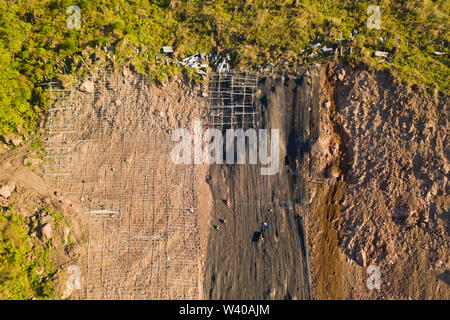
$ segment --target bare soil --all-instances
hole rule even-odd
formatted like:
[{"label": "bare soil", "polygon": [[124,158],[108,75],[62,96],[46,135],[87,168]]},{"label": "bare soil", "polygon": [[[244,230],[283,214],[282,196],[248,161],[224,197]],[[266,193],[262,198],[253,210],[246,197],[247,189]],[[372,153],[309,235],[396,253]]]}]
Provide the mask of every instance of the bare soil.
[{"label": "bare soil", "polygon": [[49,141],[55,141],[46,146],[51,156],[46,172],[47,182],[60,188],[61,192],[79,201],[84,205],[88,238],[82,262],[83,266],[82,289],[78,297],[90,299],[202,299],[204,259],[206,254],[207,224],[211,202],[205,182],[206,166],[177,165],[172,162],[170,153],[176,143],[171,141],[171,133],[178,128],[192,129],[192,120],[200,120],[204,113],[205,99],[201,97],[202,89],[184,85],[180,78],[161,88],[144,77],[125,69],[117,72],[90,76],[95,89],[91,92],[72,91],[68,99],[56,98],[53,104],[53,112],[48,116]]},{"label": "bare soil", "polygon": [[[449,202],[447,181],[449,168],[448,129],[448,97],[442,96],[433,97],[427,94],[417,92],[399,83],[387,72],[373,72],[364,67],[337,66],[329,66],[328,76],[323,78],[323,87],[329,98],[330,108],[328,112],[331,122],[323,122],[335,138],[340,150],[331,160],[336,171],[327,173],[330,178],[337,174],[337,183],[331,186],[318,184],[313,192],[307,227],[308,234],[313,297],[317,299],[448,299],[450,294],[448,277],[449,263],[448,247],[449,243]],[[381,289],[369,290],[367,286],[367,268],[370,264],[378,266],[381,272]]]}]

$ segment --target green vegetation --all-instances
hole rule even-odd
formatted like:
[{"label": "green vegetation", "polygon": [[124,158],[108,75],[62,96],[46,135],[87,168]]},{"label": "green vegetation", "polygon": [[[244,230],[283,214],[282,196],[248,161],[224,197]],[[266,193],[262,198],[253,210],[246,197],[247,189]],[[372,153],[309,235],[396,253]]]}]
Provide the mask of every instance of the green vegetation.
[{"label": "green vegetation", "polygon": [[[264,63],[296,59],[300,51],[317,40],[322,41],[332,32],[335,38],[342,32],[345,39],[354,28],[359,31],[355,39],[354,55],[350,59],[355,62],[365,62],[377,68],[391,68],[400,78],[427,88],[436,88],[448,94],[448,75],[449,65],[448,54],[440,56],[434,55],[434,51],[447,52],[445,40],[449,38],[448,14],[450,3],[444,0],[411,0],[407,1],[389,0],[370,1],[304,0],[220,0],[216,1],[198,0],[183,1],[179,0],[20,0],[12,1],[0,0],[0,134],[7,132],[19,132],[18,125],[28,134],[33,131],[37,118],[37,110],[45,109],[48,103],[48,97],[40,83],[57,78],[67,83],[90,71],[97,65],[110,67],[128,64],[158,80],[182,71],[192,75],[192,70],[178,66],[165,60],[157,62],[156,56],[161,54],[161,47],[168,44],[174,48],[174,58],[180,58],[198,52],[230,52],[234,67],[249,68]],[[381,29],[368,29],[366,25],[368,16],[367,7],[377,3],[381,9]],[[81,8],[81,28],[70,30],[65,23],[70,15],[66,11],[69,6],[76,4]],[[376,59],[373,55],[376,50],[389,51],[394,67]],[[379,41],[381,36],[387,41]]]},{"label": "green vegetation", "polygon": [[65,223],[67,227],[69,224],[66,220],[61,211],[57,210],[53,211],[48,208],[44,208],[44,211],[48,213],[48,215],[52,216],[54,220],[55,228],[58,230],[62,223]]},{"label": "green vegetation", "polygon": [[27,232],[28,228],[23,217],[14,212],[14,207],[0,209],[0,300],[9,299],[17,300],[34,298],[39,299],[50,299],[54,297],[54,284],[50,279],[52,274],[56,271],[50,260],[52,254],[51,247],[47,244],[43,243],[32,246],[30,238]]}]

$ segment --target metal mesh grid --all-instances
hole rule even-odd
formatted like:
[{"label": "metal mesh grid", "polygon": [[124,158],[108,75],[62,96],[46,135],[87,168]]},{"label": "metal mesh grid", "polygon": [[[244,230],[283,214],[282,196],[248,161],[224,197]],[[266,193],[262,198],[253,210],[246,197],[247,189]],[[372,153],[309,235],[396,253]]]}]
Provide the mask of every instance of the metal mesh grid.
[{"label": "metal mesh grid", "polygon": [[258,84],[258,74],[251,72],[230,72],[228,73],[213,73],[210,80],[209,89],[209,98],[210,102],[209,111],[210,113],[209,120],[212,127],[220,129],[238,128],[242,129],[255,128],[259,125],[260,117],[260,112],[254,108],[254,98]]},{"label": "metal mesh grid", "polygon": [[[197,220],[197,202],[195,190],[196,171],[194,165],[174,165],[170,159],[171,142],[166,132],[157,131],[150,120],[151,100],[135,91],[120,90],[117,82],[104,78],[105,88],[96,83],[96,90],[91,94],[84,94],[88,101],[79,102],[77,92],[50,87],[52,106],[48,111],[45,170],[44,177],[51,184],[73,197],[78,197],[87,208],[88,224],[87,254],[84,270],[82,299],[187,299],[198,298],[200,244]],[[138,82],[142,90],[151,90],[146,81],[141,78]],[[122,100],[121,105],[115,104],[116,100]],[[130,97],[139,97],[133,101]]]}]

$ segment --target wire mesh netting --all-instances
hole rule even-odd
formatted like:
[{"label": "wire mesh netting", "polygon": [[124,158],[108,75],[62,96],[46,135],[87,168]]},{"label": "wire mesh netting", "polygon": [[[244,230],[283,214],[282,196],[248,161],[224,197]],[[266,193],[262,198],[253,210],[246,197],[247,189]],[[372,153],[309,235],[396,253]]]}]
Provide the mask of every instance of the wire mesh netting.
[{"label": "wire mesh netting", "polygon": [[152,107],[151,94],[142,94],[143,90],[150,93],[151,88],[144,78],[138,78],[133,89],[125,90],[105,76],[90,95],[68,90],[63,90],[50,86],[52,107],[48,110],[45,169],[44,176],[47,182],[73,197],[80,199],[87,209],[88,225],[87,254],[82,276],[83,287],[77,298],[94,299],[184,299],[199,298],[199,240],[197,218],[197,201],[195,191],[195,167],[191,165],[175,165],[170,160],[170,151],[173,145],[167,132],[156,128],[151,122],[150,111]]}]

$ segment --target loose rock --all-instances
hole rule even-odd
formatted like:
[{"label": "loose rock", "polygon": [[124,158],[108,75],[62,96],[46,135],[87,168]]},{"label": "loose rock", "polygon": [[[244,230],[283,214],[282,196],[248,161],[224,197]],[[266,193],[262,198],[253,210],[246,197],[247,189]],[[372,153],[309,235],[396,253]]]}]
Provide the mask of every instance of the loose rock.
[{"label": "loose rock", "polygon": [[92,93],[94,91],[94,87],[95,87],[93,82],[89,80],[85,80],[80,86],[80,91],[88,93]]},{"label": "loose rock", "polygon": [[342,69],[339,73],[338,75],[338,79],[341,81],[343,81],[345,77],[346,73],[345,70]]},{"label": "loose rock", "polygon": [[41,230],[43,237],[47,239],[51,239],[52,237],[53,232],[52,225],[49,223],[45,223],[47,224],[43,225]]},{"label": "loose rock", "polygon": [[70,231],[71,231],[69,227],[65,227],[64,230],[64,244],[66,245],[68,242],[68,238]]},{"label": "loose rock", "polygon": [[0,188],[0,196],[1,196],[6,199],[10,197],[12,192],[14,191],[16,187],[14,183],[10,182],[11,183],[6,184],[1,187]]},{"label": "loose rock", "polygon": [[22,138],[19,137],[15,135],[11,134],[7,134],[0,137],[5,144],[17,146],[22,142]]},{"label": "loose rock", "polygon": [[366,258],[366,254],[364,250],[365,249],[361,249],[360,254],[361,261],[360,259],[360,261],[363,267],[366,267],[367,263]]}]

